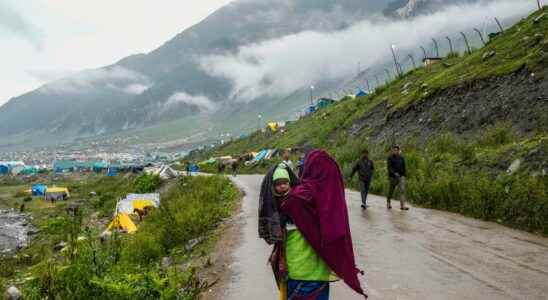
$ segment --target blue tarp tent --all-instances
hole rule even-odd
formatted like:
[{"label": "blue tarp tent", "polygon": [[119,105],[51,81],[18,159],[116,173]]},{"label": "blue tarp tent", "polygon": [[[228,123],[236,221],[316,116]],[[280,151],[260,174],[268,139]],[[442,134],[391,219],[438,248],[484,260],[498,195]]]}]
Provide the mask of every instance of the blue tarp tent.
[{"label": "blue tarp tent", "polygon": [[359,97],[363,97],[368,95],[369,94],[364,91],[360,89],[356,95],[354,96]]},{"label": "blue tarp tent", "polygon": [[34,184],[36,185],[32,185],[31,191],[33,196],[45,196],[47,190],[47,186],[42,184]]},{"label": "blue tarp tent", "polygon": [[77,162],[72,160],[61,160],[57,161],[54,161],[53,166],[54,171],[57,173],[67,172],[71,172],[75,170]]},{"label": "blue tarp tent", "polygon": [[316,106],[310,106],[305,110],[305,114],[307,114],[307,115],[315,112],[316,110]]},{"label": "blue tarp tent", "polygon": [[9,173],[9,166],[5,165],[1,164],[3,165],[0,165],[0,175],[5,175]]},{"label": "blue tarp tent", "polygon": [[118,174],[119,168],[115,166],[112,166],[108,168],[107,176],[112,177],[112,176],[116,176]]}]

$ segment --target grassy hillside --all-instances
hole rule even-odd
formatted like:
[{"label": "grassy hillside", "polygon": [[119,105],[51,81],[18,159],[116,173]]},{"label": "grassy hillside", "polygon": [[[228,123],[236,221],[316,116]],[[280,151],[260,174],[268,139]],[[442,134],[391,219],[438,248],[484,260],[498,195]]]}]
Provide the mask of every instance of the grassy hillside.
[{"label": "grassy hillside", "polygon": [[[285,132],[271,133],[258,132],[245,139],[240,139],[210,150],[193,153],[188,159],[198,160],[224,155],[238,155],[266,148],[293,148],[308,144],[326,149],[336,157],[347,176],[362,149],[369,149],[377,165],[377,173],[372,188],[375,193],[385,193],[387,188],[385,161],[389,144],[401,144],[410,168],[409,183],[409,196],[413,202],[428,207],[453,211],[527,230],[548,233],[548,107],[548,7],[528,17],[489,42],[486,46],[469,54],[451,54],[441,62],[428,68],[422,67],[411,71],[385,86],[378,88],[371,96],[355,99],[342,99],[336,104],[288,125]],[[245,170],[249,172],[263,172],[273,161]],[[521,165],[514,173],[506,172],[512,163]],[[349,185],[356,185],[355,179],[348,178]]]},{"label": "grassy hillside", "polygon": [[[87,177],[80,180],[64,180],[55,182],[71,188],[71,197],[69,201],[50,204],[38,198],[26,200],[26,211],[32,215],[32,223],[40,230],[28,248],[23,249],[13,256],[0,255],[0,286],[2,290],[13,284],[22,290],[25,299],[194,299],[211,284],[200,279],[196,273],[208,266],[207,255],[218,237],[214,230],[222,219],[231,216],[240,193],[227,179],[219,177],[196,177],[179,179],[160,185],[159,178],[150,175],[110,177],[98,176]],[[100,242],[98,237],[110,221],[118,199],[127,193],[138,192],[145,193],[160,189],[162,205],[141,221],[135,220],[139,230],[133,235],[115,233],[105,242]],[[14,181],[4,182],[0,188],[0,207],[18,207],[25,197],[20,191],[29,185]],[[66,212],[69,203],[79,203],[79,211],[74,217]],[[203,242],[192,248],[185,247],[190,241],[199,238]],[[62,241],[67,242],[63,251],[55,248]],[[96,198],[88,196],[91,191],[97,192]],[[166,256],[170,261],[169,266],[164,263]]]}]

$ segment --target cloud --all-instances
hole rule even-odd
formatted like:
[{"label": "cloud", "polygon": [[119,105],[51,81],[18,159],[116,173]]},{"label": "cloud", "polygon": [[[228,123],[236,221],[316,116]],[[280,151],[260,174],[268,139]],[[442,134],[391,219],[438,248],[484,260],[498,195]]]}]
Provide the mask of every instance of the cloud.
[{"label": "cloud", "polygon": [[[113,66],[115,67],[97,69],[84,71],[67,78],[61,79],[45,85],[39,89],[40,92],[45,93],[68,93],[72,94],[77,93],[84,93],[100,85],[104,85],[113,88],[121,90],[127,93],[134,94],[142,93],[145,90],[151,85],[148,77],[138,72],[119,66]],[[120,86],[125,86],[122,88],[118,87]]]},{"label": "cloud", "polygon": [[432,37],[451,35],[456,36],[459,31],[467,30],[473,25],[479,25],[487,21],[491,22],[495,16],[501,19],[515,18],[531,12],[536,6],[533,2],[501,0],[458,6],[452,6],[440,12],[407,20],[396,21],[384,20],[376,22],[368,21],[360,22],[342,31],[325,33],[312,31],[308,31],[241,47],[235,55],[216,55],[203,58],[201,62],[202,68],[211,75],[229,78],[235,83],[231,96],[240,101],[250,101],[262,95],[281,96],[286,95],[300,88],[322,80],[336,80],[355,75],[357,62],[361,62],[362,66],[366,68],[387,60],[390,56],[390,46],[395,43],[400,53],[414,52],[420,44],[430,44]]},{"label": "cloud", "polygon": [[49,82],[58,80],[75,74],[76,72],[77,71],[71,70],[65,70],[63,69],[55,70],[33,69],[26,71],[26,74],[41,82]]},{"label": "cloud", "polygon": [[139,84],[131,84],[129,85],[128,85],[124,88],[122,90],[127,93],[130,94],[134,94],[136,95],[141,94],[145,91],[150,87],[149,85]]},{"label": "cloud", "polygon": [[22,37],[32,43],[35,48],[40,49],[42,48],[42,43],[41,36],[38,29],[29,21],[22,15],[17,11],[10,7],[6,4],[0,3],[0,31],[4,31],[10,34],[17,36]]},{"label": "cloud", "polygon": [[177,92],[169,97],[165,105],[167,108],[174,105],[181,104],[186,104],[196,106],[201,110],[214,110],[216,107],[215,103],[207,97],[199,95],[195,96],[189,94],[185,92]]}]

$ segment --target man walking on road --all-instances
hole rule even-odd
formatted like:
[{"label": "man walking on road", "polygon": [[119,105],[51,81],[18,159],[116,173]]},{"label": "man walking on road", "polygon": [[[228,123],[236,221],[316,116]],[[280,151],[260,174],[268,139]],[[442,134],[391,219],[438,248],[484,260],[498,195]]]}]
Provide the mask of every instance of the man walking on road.
[{"label": "man walking on road", "polygon": [[359,179],[362,204],[361,206],[363,210],[367,209],[367,202],[366,202],[374,170],[374,166],[373,162],[369,158],[369,154],[368,150],[363,150],[361,159],[357,162],[356,162],[354,166],[351,175],[352,179],[356,173],[358,173]]},{"label": "man walking on road", "polygon": [[401,155],[401,150],[399,146],[395,145],[392,147],[391,154],[387,160],[387,166],[389,178],[390,186],[388,195],[387,200],[387,208],[391,210],[391,199],[397,186],[399,188],[400,196],[400,206],[401,210],[409,210],[409,208],[405,206],[406,198],[405,180],[406,174],[405,160]]}]

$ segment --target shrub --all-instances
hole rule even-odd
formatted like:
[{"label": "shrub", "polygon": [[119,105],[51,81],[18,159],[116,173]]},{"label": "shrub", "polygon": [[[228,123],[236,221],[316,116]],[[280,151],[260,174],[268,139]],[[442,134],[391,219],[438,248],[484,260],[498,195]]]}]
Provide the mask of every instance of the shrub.
[{"label": "shrub", "polygon": [[142,174],[142,175],[137,178],[135,182],[136,192],[139,193],[148,193],[153,192],[158,188],[161,183],[161,178],[157,175],[153,175],[145,173]]}]

